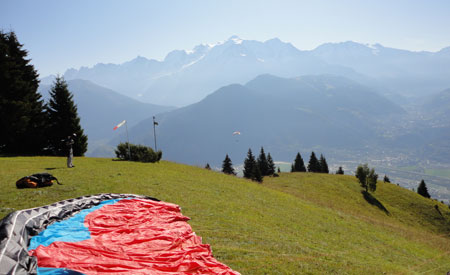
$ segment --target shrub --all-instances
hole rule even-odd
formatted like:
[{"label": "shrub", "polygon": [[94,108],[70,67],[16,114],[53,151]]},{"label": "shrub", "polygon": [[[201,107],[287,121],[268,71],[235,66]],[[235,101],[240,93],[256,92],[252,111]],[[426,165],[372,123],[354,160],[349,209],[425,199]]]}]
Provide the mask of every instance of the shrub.
[{"label": "shrub", "polygon": [[356,172],[355,170],[355,175],[358,179],[361,186],[361,187],[365,188],[366,192],[370,189],[370,191],[374,192],[376,191],[376,187],[378,176],[375,172],[374,168],[370,169],[369,170],[368,164],[358,165]]},{"label": "shrub", "polygon": [[162,151],[155,152],[152,148],[142,145],[129,144],[127,143],[120,143],[115,151],[116,157],[122,160],[127,160],[145,162],[153,162],[151,163],[157,162],[161,159],[162,155]]}]

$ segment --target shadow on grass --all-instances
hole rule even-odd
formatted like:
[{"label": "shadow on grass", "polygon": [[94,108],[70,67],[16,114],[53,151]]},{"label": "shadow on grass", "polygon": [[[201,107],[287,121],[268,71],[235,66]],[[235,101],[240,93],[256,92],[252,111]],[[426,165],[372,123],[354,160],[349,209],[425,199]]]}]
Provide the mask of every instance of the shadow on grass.
[{"label": "shadow on grass", "polygon": [[443,217],[443,216],[440,210],[439,209],[438,205],[435,205],[434,207],[440,216]]},{"label": "shadow on grass", "polygon": [[390,213],[384,206],[381,202],[376,199],[373,195],[368,192],[364,190],[361,192],[364,198],[368,203],[377,207],[381,210],[385,212],[388,215],[390,215]]}]

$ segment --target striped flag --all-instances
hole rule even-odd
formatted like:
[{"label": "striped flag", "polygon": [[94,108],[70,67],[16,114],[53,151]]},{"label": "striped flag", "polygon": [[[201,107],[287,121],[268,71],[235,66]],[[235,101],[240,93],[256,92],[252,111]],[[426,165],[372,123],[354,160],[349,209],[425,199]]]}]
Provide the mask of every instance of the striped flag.
[{"label": "striped flag", "polygon": [[123,121],[113,128],[113,130],[115,130],[122,126],[126,123],[126,120]]}]

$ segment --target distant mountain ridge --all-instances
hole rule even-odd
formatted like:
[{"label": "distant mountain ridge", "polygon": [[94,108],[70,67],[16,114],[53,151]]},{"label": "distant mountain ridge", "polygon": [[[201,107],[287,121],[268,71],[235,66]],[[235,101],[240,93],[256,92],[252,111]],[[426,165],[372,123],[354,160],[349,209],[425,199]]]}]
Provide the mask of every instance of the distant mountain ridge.
[{"label": "distant mountain ridge", "polygon": [[[376,130],[383,119],[393,115],[404,114],[403,109],[368,88],[346,78],[329,75],[300,77],[287,79],[269,75],[261,75],[244,85],[234,84],[220,88],[199,102],[158,116],[158,147],[163,150],[165,159],[192,164],[203,165],[207,162],[218,165],[225,155],[229,154],[235,162],[240,163],[248,149],[263,146],[276,160],[289,160],[296,151],[320,147],[331,155],[340,150],[358,151],[369,145],[377,144],[380,138]],[[136,142],[153,146],[153,138],[144,130],[152,125],[152,119],[143,121],[131,130],[130,134]],[[232,136],[233,131],[240,131],[242,135]]]},{"label": "distant mountain ridge", "polygon": [[245,83],[258,75],[268,73],[283,77],[292,77],[311,74],[333,74],[343,76],[375,88],[383,94],[397,94],[408,96],[437,92],[450,86],[450,46],[437,52],[413,52],[385,47],[379,44],[369,45],[349,41],[340,43],[326,43],[309,52],[296,49],[292,44],[283,42],[276,38],[262,42],[251,40],[244,40],[232,35],[227,41],[214,44],[201,44],[190,50],[176,50],[171,52],[161,61],[139,57],[121,64],[98,64],[90,68],[70,69],[63,75],[67,80],[76,79],[84,79],[142,101],[166,105],[185,106],[199,101],[214,90],[231,83]]},{"label": "distant mountain ridge", "polygon": [[444,48],[437,52],[425,52],[427,51],[416,52],[386,47],[379,44],[370,45],[366,45],[350,41],[339,43],[327,43],[322,45],[311,51],[311,54],[330,64],[336,64],[349,67],[360,73],[374,78],[385,86],[401,94],[409,96],[425,95],[442,90],[450,86],[450,47]]}]

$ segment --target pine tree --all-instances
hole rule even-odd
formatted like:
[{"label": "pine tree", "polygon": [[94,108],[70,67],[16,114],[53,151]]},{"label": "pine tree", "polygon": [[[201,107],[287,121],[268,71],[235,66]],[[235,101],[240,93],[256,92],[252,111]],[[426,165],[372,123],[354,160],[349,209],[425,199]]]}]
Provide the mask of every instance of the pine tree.
[{"label": "pine tree", "polygon": [[320,172],[323,173],[327,173],[328,175],[329,171],[328,165],[325,158],[325,157],[321,154],[319,162],[320,166]]},{"label": "pine tree", "polygon": [[290,171],[291,173],[296,171],[295,170],[294,164],[291,164],[291,169]]},{"label": "pine tree", "polygon": [[367,176],[368,176],[370,171],[367,163],[362,165],[358,165],[357,169],[355,172],[355,177],[358,178],[361,187],[365,188],[366,192],[368,191]]},{"label": "pine tree", "polygon": [[376,174],[374,168],[371,168],[367,177],[367,183],[368,187],[371,192],[375,192],[377,187],[377,184],[378,174]]},{"label": "pine tree", "polygon": [[341,166],[339,166],[338,171],[337,169],[336,174],[343,175],[344,173],[344,172]]},{"label": "pine tree", "polygon": [[208,162],[205,167],[206,168],[204,169],[211,170],[211,168]]},{"label": "pine tree", "polygon": [[262,176],[267,176],[268,174],[269,166],[266,155],[265,154],[263,147],[261,147],[260,153],[258,158],[257,161],[257,165],[258,165]]},{"label": "pine tree", "polygon": [[6,33],[0,30],[0,139],[0,153],[31,155],[42,154],[46,141],[45,135],[46,117],[44,103],[40,95],[37,91],[39,83],[38,74],[27,58],[27,52],[19,42],[14,32]]},{"label": "pine tree", "polygon": [[253,168],[253,173],[252,171],[253,176],[252,180],[262,183],[260,182],[263,182],[263,176],[260,170],[259,165],[254,165]]},{"label": "pine tree", "polygon": [[275,174],[275,165],[273,160],[269,152],[267,157],[268,165],[268,175],[270,176]]},{"label": "pine tree", "polygon": [[228,155],[229,154],[227,154],[223,162],[222,167],[222,172],[226,174],[232,175],[236,175],[236,174],[232,165],[232,162]]},{"label": "pine tree", "polygon": [[312,152],[310,158],[308,165],[308,172],[319,172],[321,171],[320,164],[314,152]]},{"label": "pine tree", "polygon": [[426,185],[423,179],[422,179],[417,189],[417,193],[426,198],[431,198],[430,194],[429,193]]},{"label": "pine tree", "polygon": [[248,179],[252,179],[253,177],[254,166],[256,165],[256,162],[254,157],[250,148],[249,148],[246,159],[244,161],[244,165],[243,176]]},{"label": "pine tree", "polygon": [[306,168],[305,167],[304,162],[299,152],[298,152],[294,161],[293,168],[294,171],[292,172],[306,172]]},{"label": "pine tree", "polygon": [[73,100],[73,96],[68,89],[67,84],[63,78],[58,76],[55,81],[50,93],[51,97],[48,104],[47,110],[49,117],[49,147],[52,152],[57,155],[65,155],[67,150],[64,143],[62,140],[74,134],[76,135],[74,138],[73,152],[75,156],[83,156],[87,149],[87,136],[83,134],[83,130],[80,125],[80,120],[77,112],[77,108]]}]

